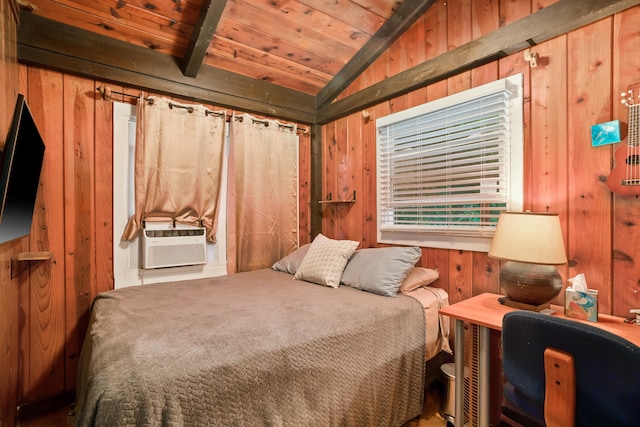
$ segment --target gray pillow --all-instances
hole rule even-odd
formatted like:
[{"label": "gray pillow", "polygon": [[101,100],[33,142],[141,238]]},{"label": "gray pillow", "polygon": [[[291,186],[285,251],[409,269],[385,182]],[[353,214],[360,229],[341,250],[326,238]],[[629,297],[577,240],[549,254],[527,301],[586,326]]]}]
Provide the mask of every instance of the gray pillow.
[{"label": "gray pillow", "polygon": [[402,283],[421,256],[421,249],[417,247],[389,247],[387,248],[373,248],[357,250],[350,259],[342,275],[342,283],[348,286],[386,296],[395,297]]},{"label": "gray pillow", "polygon": [[274,263],[271,268],[274,270],[283,272],[291,274],[295,274],[302,262],[311,244],[309,243],[298,248],[288,255],[284,257],[280,260]]}]

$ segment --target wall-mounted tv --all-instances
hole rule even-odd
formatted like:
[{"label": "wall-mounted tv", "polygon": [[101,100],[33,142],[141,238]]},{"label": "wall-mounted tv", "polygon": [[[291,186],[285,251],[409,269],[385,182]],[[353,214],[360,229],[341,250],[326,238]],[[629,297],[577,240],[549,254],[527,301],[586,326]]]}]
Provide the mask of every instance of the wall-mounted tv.
[{"label": "wall-mounted tv", "polygon": [[0,158],[0,244],[28,235],[30,232],[34,208],[44,156],[45,146],[23,95],[19,94],[16,103],[14,113],[7,137],[4,144]]}]

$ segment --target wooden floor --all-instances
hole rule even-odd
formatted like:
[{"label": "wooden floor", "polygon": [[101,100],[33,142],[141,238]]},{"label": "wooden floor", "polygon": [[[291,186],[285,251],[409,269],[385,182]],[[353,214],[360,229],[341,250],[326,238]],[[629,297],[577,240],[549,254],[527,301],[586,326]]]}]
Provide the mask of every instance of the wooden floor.
[{"label": "wooden floor", "polygon": [[[447,424],[439,413],[440,404],[443,388],[438,383],[434,383],[426,390],[425,397],[425,404],[423,408],[423,413],[419,419],[407,422],[401,427],[445,427]],[[68,408],[63,408],[38,417],[20,421],[17,424],[18,427],[74,427],[74,422],[73,411]]]},{"label": "wooden floor", "polygon": [[438,382],[430,384],[432,385],[425,391],[425,401],[422,414],[418,420],[413,420],[406,423],[401,427],[443,427],[447,426],[447,423],[439,413],[441,398],[443,394],[443,388]]},{"label": "wooden floor", "polygon": [[63,408],[34,418],[23,420],[17,422],[15,426],[22,427],[27,427],[25,426],[34,427],[74,427],[74,418],[69,408]]}]

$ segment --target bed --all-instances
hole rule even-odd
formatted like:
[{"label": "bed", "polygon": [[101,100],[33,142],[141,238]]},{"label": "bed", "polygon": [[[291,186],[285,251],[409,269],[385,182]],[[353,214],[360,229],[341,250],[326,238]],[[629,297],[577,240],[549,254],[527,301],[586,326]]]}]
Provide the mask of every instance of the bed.
[{"label": "bed", "polygon": [[350,286],[329,287],[298,279],[290,272],[270,268],[215,278],[123,288],[99,294],[93,304],[90,323],[79,361],[76,409],[76,426],[174,425],[233,426],[399,426],[422,413],[425,358],[447,346],[439,324],[429,325],[426,319],[437,322],[437,308],[443,304],[443,294],[418,288],[426,302],[401,293],[391,298]]}]

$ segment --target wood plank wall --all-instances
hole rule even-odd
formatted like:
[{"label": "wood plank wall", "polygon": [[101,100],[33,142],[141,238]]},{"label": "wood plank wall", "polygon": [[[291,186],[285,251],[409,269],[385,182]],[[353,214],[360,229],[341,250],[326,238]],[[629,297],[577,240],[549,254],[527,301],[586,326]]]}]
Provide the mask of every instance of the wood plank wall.
[{"label": "wood plank wall", "polygon": [[[139,96],[141,91],[25,65],[19,65],[20,91],[26,98],[46,145],[46,153],[30,239],[22,239],[35,251],[53,251],[53,261],[39,264],[20,277],[20,287],[15,279],[11,283],[20,294],[7,298],[13,306],[20,309],[20,369],[13,368],[19,380],[17,404],[42,401],[75,390],[78,358],[88,321],[91,303],[96,294],[113,288],[112,157],[112,103],[102,99],[96,88],[106,85],[114,91]],[[302,243],[309,243],[310,229],[309,197],[310,165],[310,133],[300,133],[300,238]],[[114,95],[114,99],[132,103],[135,98]],[[3,248],[0,252],[3,260],[13,252]],[[5,285],[6,262],[1,282]],[[13,328],[18,328],[17,313],[16,321],[11,323]],[[189,103],[176,97],[176,101]]]},{"label": "wood plank wall", "polygon": [[[523,73],[525,89],[525,210],[560,213],[569,262],[559,270],[565,279],[584,272],[590,288],[599,289],[600,312],[628,317],[630,308],[640,308],[640,198],[613,195],[606,186],[606,178],[611,170],[615,146],[591,147],[590,125],[617,119],[627,123],[627,108],[620,103],[620,93],[640,81],[640,59],[636,53],[640,45],[640,7],[635,7],[531,48],[538,54],[538,66],[531,69],[520,52],[338,120],[323,127],[323,197],[330,193],[346,200],[356,190],[357,202],[351,205],[325,205],[322,212],[322,231],[328,237],[360,240],[362,247],[378,247],[376,236],[375,149],[375,119],[429,101],[514,74]],[[435,56],[530,14],[555,1],[450,0],[435,3],[420,20],[363,73],[343,94],[348,95]],[[498,279],[500,263],[479,252],[434,249],[425,247],[420,265],[438,269],[441,276],[437,285],[447,290],[452,303],[483,292],[500,292]],[[555,302],[563,303],[562,293]]]},{"label": "wood plank wall", "polygon": [[[536,46],[540,65],[532,70],[519,53],[354,114],[323,127],[323,197],[331,192],[335,199],[348,199],[356,190],[356,204],[322,206],[322,232],[329,237],[360,240],[363,247],[377,247],[375,196],[375,118],[516,73],[525,74],[525,186],[526,208],[561,213],[570,263],[560,269],[565,278],[584,272],[591,287],[600,289],[600,311],[625,316],[630,308],[640,307],[638,293],[640,276],[638,223],[640,200],[611,195],[604,182],[612,166],[613,146],[591,148],[589,125],[616,119],[626,121],[626,107],[620,105],[618,92],[640,81],[640,61],[635,54],[640,44],[640,6]],[[2,425],[12,425],[14,405],[38,400],[75,388],[77,361],[91,302],[97,292],[112,288],[112,179],[111,104],[96,96],[96,88],[106,83],[22,65],[19,69],[20,91],[24,93],[47,143],[47,151],[31,237],[1,246],[0,295],[3,307],[0,331],[2,377],[0,388]],[[550,1],[451,0],[437,3],[399,40],[344,92],[351,93],[531,13]],[[421,264],[440,270],[439,285],[449,291],[452,303],[485,291],[498,292],[499,263],[482,253],[424,248]],[[301,243],[309,242],[310,143],[308,134],[300,134],[300,208]],[[10,279],[10,257],[25,250],[48,250],[54,253],[52,261],[41,263],[16,279]],[[9,70],[2,87],[15,93],[10,65],[2,65]],[[9,113],[0,109],[0,125],[7,126]],[[134,90],[110,85],[113,90],[139,94]],[[17,330],[20,337],[18,365]]]},{"label": "wood plank wall", "polygon": [[[11,259],[16,257],[18,253],[28,250],[28,239],[24,238],[0,246],[0,427],[14,425],[19,372],[19,335],[18,331],[20,314],[17,301],[20,289],[24,279],[16,280],[11,280]],[[18,92],[18,71],[16,39],[16,24],[9,1],[1,1],[0,6],[0,25],[2,41],[0,45],[0,98],[7,101],[0,104],[0,147],[3,147],[12,117]]]}]

